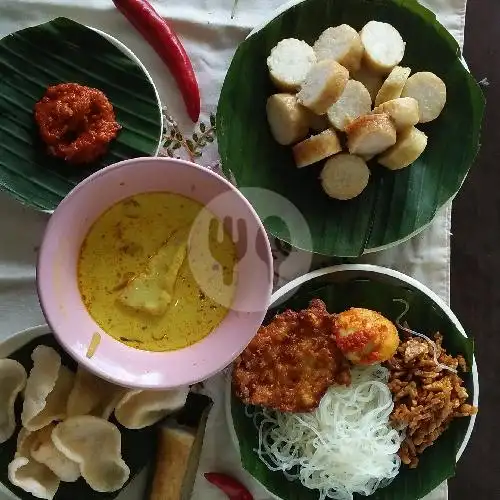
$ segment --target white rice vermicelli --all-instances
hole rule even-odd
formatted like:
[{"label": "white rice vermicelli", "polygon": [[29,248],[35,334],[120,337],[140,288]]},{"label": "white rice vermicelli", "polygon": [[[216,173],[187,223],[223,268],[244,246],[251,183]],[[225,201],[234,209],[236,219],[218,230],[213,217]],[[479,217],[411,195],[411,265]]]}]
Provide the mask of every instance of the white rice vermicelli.
[{"label": "white rice vermicelli", "polygon": [[352,369],[352,383],[349,387],[341,386],[332,386],[325,395],[317,409],[310,413],[282,413],[264,409],[253,415],[259,431],[259,456],[269,469],[282,471],[289,480],[299,479],[305,487],[319,490],[319,499],[352,500],[354,493],[369,495],[379,488],[388,485],[398,473],[401,463],[397,453],[404,436],[390,425],[389,418],[394,406],[391,393],[387,385],[389,371],[380,365]]}]

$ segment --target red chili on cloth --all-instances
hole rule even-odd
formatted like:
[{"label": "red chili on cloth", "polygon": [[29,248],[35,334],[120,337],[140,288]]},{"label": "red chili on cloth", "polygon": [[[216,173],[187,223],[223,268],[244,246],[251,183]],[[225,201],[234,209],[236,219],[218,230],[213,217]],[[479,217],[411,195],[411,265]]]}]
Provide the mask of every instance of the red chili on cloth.
[{"label": "red chili on cloth", "polygon": [[189,116],[195,124],[199,120],[201,106],[200,99],[200,93],[196,77],[190,60],[181,42],[168,22],[162,18],[147,0],[113,0],[115,5],[148,42],[166,64],[174,77],[183,96]]},{"label": "red chili on cloth", "polygon": [[222,473],[213,473],[205,473],[204,475],[207,480],[226,494],[229,500],[253,500],[253,496],[251,494],[241,483],[229,475]]}]

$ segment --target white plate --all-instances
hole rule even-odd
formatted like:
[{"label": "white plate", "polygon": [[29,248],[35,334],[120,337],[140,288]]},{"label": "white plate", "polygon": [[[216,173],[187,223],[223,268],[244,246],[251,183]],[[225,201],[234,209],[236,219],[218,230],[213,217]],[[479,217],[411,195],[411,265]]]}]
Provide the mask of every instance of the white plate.
[{"label": "white plate", "polygon": [[[0,344],[0,358],[4,358],[9,356],[16,351],[32,340],[48,333],[51,333],[47,325],[41,325],[24,330],[9,337]],[[11,500],[18,500],[18,497],[9,490],[0,481],[0,500],[8,499]]]},{"label": "white plate", "polygon": [[[164,118],[162,110],[162,106],[159,94],[156,86],[153,80],[148,71],[144,65],[131,49],[130,49],[123,43],[109,34],[94,27],[87,26],[105,38],[113,44],[119,49],[127,56],[135,62],[141,69],[150,82],[150,83],[154,90],[157,102],[158,107],[160,112],[161,122],[161,130],[163,130]],[[157,156],[161,147],[162,135],[160,135],[159,141],[155,152],[153,156]]]},{"label": "white plate", "polygon": [[[48,325],[41,325],[21,331],[10,336],[0,344],[0,358],[7,357],[31,341],[41,336],[52,333]],[[147,467],[137,475],[117,496],[115,500],[144,500],[144,491],[145,493],[148,477]],[[0,500],[18,500],[20,499],[0,482]],[[70,500],[59,498],[56,496],[56,500]]]},{"label": "white plate", "polygon": [[[430,298],[454,325],[463,336],[467,337],[466,332],[456,316],[445,302],[431,290],[413,278],[394,270],[374,265],[347,264],[328,267],[311,272],[297,278],[279,289],[272,295],[270,308],[274,307],[283,301],[289,298],[305,283],[319,277],[329,276],[332,282],[340,281],[345,276],[352,278],[368,277],[372,279],[406,286],[417,290]],[[225,407],[226,417],[232,441],[239,454],[239,442],[234,427],[231,410],[231,377],[228,376],[226,382]],[[471,371],[473,387],[472,404],[477,407],[479,403],[479,381],[475,355]],[[476,415],[472,415],[467,431],[456,457],[457,463],[462,455],[470,439],[476,420]],[[270,492],[261,485],[270,497],[276,500],[283,500]],[[257,481],[254,477],[252,481]]]}]

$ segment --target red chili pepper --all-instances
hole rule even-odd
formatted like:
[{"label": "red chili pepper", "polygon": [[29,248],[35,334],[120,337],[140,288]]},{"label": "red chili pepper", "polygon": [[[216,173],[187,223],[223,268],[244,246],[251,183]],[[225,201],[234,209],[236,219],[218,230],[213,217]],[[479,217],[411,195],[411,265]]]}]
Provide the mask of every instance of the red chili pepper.
[{"label": "red chili pepper", "polygon": [[172,28],[156,11],[147,0],[112,0],[118,9],[142,35],[166,64],[172,73],[183,96],[189,116],[194,122],[198,121],[200,113],[200,92],[193,68],[189,58],[179,39]]},{"label": "red chili pepper", "polygon": [[253,500],[252,494],[238,481],[229,475],[222,473],[212,473],[204,473],[205,478],[211,483],[216,486],[225,493],[230,500]]}]

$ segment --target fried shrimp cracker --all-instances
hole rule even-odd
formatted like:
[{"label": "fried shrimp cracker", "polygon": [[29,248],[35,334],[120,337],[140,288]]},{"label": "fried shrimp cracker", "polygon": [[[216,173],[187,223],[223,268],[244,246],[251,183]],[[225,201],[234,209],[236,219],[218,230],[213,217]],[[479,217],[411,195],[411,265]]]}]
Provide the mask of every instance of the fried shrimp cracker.
[{"label": "fried shrimp cracker", "polygon": [[37,461],[32,455],[32,450],[38,447],[43,440],[50,436],[52,426],[33,431],[29,431],[23,427],[19,432],[17,438],[17,445],[15,455],[13,459],[8,466],[8,478],[11,483],[38,498],[49,500],[53,498],[56,493],[60,483],[60,478],[49,468],[44,464]]},{"label": "fried shrimp cracker", "polygon": [[24,388],[26,384],[27,376],[26,371],[22,365],[16,361],[11,359],[0,359],[0,377],[1,381],[0,386],[0,443],[7,441],[14,433],[16,425],[16,420],[14,410],[14,405],[18,395]]},{"label": "fried shrimp cracker", "polygon": [[33,366],[28,377],[25,390],[23,408],[21,416],[21,420],[24,426],[29,430],[35,430],[44,426],[45,424],[40,426],[32,425],[32,421],[43,411],[47,404],[47,398],[55,387],[61,365],[61,359],[58,353],[50,347],[40,345],[34,349],[31,357],[33,361]]},{"label": "fried shrimp cracker", "polygon": [[189,391],[189,387],[181,387],[176,389],[160,391],[132,390],[125,393],[122,398],[117,404],[115,410],[115,416],[118,422],[126,428],[131,429],[139,429],[153,425],[168,415],[173,413],[181,408],[185,405],[187,397]]},{"label": "fried shrimp cracker", "polygon": [[71,392],[68,397],[66,413],[68,417],[88,414],[103,418],[108,420],[116,405],[125,392],[125,389],[98,377],[79,365],[76,372],[75,381]]},{"label": "fried shrimp cracker", "polygon": [[76,416],[69,418],[55,427],[52,433],[52,442],[58,450],[71,460],[79,464],[82,476],[92,489],[99,492],[112,492],[121,489],[130,476],[130,469],[123,460],[121,454],[121,435],[119,429],[113,424],[103,419],[92,416]]},{"label": "fried shrimp cracker", "polygon": [[47,395],[44,408],[36,415],[31,418],[24,426],[29,430],[35,430],[40,429],[48,425],[52,422],[66,418],[66,403],[73,386],[74,380],[74,375],[69,369],[64,366],[60,366],[56,382],[51,392]]},{"label": "fried shrimp cracker", "polygon": [[46,427],[38,431],[34,431],[35,437],[32,441],[31,440],[29,454],[35,461],[48,467],[61,481],[70,482],[75,482],[80,476],[80,468],[78,464],[68,458],[61,452],[57,449],[52,441],[51,434],[57,424],[51,423]]},{"label": "fried shrimp cracker", "polygon": [[259,405],[285,412],[308,412],[314,410],[329,387],[334,384],[350,384],[349,364],[336,345],[333,333],[334,316],[329,314],[324,303],[318,299],[313,299],[308,308],[297,312],[289,310],[277,315],[267,326],[261,326],[257,334],[245,350],[236,361],[233,372],[233,385],[238,396],[247,404]]},{"label": "fried shrimp cracker", "polygon": [[8,477],[10,482],[16,486],[38,498],[48,500],[52,500],[56,493],[60,483],[59,478],[46,466],[28,458],[23,456],[18,456],[9,463],[8,468]]}]

